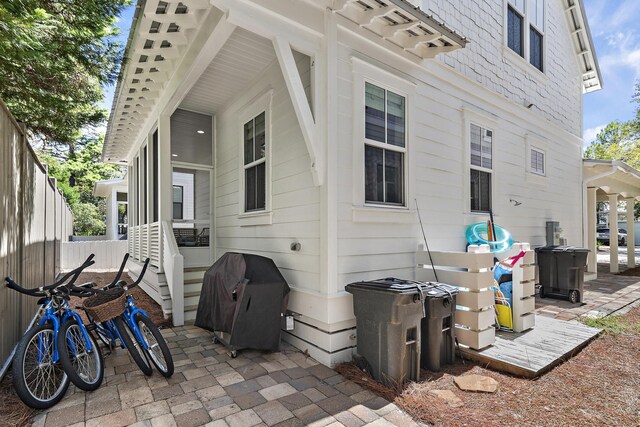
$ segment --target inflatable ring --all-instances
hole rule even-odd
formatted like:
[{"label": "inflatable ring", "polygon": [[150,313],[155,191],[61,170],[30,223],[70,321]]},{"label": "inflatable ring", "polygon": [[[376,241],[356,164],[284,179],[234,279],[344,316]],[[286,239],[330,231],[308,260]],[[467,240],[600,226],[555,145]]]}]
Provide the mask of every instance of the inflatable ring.
[{"label": "inflatable ring", "polygon": [[482,222],[470,225],[466,231],[466,238],[469,244],[476,245],[488,244],[492,253],[500,253],[508,250],[513,245],[514,241],[510,233],[506,229],[494,224],[495,231],[497,240],[493,241],[488,241],[487,223]]}]

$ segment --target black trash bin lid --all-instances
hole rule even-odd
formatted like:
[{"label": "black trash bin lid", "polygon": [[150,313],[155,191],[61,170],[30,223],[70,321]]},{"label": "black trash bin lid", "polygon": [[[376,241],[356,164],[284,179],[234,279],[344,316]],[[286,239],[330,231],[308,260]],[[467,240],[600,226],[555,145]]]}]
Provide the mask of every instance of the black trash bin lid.
[{"label": "black trash bin lid", "polygon": [[546,246],[544,247],[534,248],[537,253],[541,252],[546,253],[554,252],[573,253],[582,253],[589,252],[589,249],[572,246]]},{"label": "black trash bin lid", "polygon": [[457,288],[449,285],[436,282],[421,282],[396,278],[386,278],[368,281],[355,282],[347,285],[345,288],[349,293],[349,289],[374,290],[384,292],[398,294],[410,294],[419,292],[419,288],[424,292],[426,296],[435,298],[448,296],[458,292]]}]

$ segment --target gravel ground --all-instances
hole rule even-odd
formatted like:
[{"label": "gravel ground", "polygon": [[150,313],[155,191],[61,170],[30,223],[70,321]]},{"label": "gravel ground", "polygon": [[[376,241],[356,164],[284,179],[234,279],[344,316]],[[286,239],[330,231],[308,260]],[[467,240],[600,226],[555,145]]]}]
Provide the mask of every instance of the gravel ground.
[{"label": "gravel ground", "polygon": [[[640,307],[636,307],[623,317],[631,327],[624,333],[606,333],[594,341],[576,356],[537,380],[528,380],[514,377],[485,369],[473,363],[460,361],[437,374],[423,371],[422,382],[410,384],[402,390],[393,390],[376,383],[352,365],[341,365],[336,369],[348,378],[391,400],[410,414],[415,420],[438,426],[588,426],[598,425],[640,426],[640,320]],[[499,387],[496,393],[472,393],[459,390],[453,382],[453,375],[476,374],[488,376],[498,381]],[[432,390],[451,390],[463,403],[457,408],[428,392]]]}]

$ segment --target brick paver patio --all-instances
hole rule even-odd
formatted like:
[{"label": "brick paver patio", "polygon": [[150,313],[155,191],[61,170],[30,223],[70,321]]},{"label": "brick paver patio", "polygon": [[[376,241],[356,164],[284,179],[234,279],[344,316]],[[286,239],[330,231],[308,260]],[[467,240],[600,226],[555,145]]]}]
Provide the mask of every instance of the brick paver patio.
[{"label": "brick paver patio", "polygon": [[143,376],[125,350],[117,349],[110,355],[105,354],[105,377],[102,386],[94,392],[82,392],[71,386],[67,396],[56,406],[35,416],[33,426],[56,427],[62,426],[113,427],[130,425],[143,426],[243,426],[362,426],[417,425],[394,405],[364,389],[297,350],[283,343],[283,351],[276,353],[241,350],[233,360],[221,344],[213,344],[211,333],[193,325],[162,330],[173,353],[176,369],[172,378],[166,379],[156,372],[150,377]]}]

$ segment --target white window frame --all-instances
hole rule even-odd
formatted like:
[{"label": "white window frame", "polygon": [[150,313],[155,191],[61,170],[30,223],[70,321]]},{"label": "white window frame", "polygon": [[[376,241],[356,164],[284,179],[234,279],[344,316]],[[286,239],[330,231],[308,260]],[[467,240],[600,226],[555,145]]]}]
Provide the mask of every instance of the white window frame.
[{"label": "white window frame", "polygon": [[[491,174],[491,181],[490,192],[491,190],[490,203],[491,209],[494,215],[498,215],[496,201],[496,196],[498,177],[497,165],[499,164],[497,145],[499,138],[498,126],[497,119],[480,113],[463,106],[463,124],[464,146],[463,155],[465,156],[463,162],[464,170],[462,174],[463,178],[462,186],[464,195],[462,202],[462,212],[471,215],[478,215],[485,216],[488,214],[483,211],[475,211],[471,210],[471,186],[470,181],[471,169],[475,169],[483,172],[487,172]],[[471,164],[471,124],[492,132],[492,169],[485,168]]]},{"label": "white window frame", "polygon": [[[529,161],[529,165],[531,169],[531,173],[533,173],[542,176],[546,176],[546,153],[542,150],[539,149],[535,147],[533,147],[529,149],[530,158]],[[534,169],[532,166],[532,161],[534,156],[534,152],[535,153],[542,156],[542,170]]]},{"label": "white window frame", "polygon": [[[238,217],[241,221],[241,225],[266,225],[272,223],[272,182],[271,178],[272,162],[272,108],[273,90],[269,89],[251,100],[247,104],[238,114],[238,131],[239,149],[238,153],[239,161],[239,184]],[[265,112],[265,157],[246,165],[244,163],[244,125],[262,113]],[[253,167],[264,162],[265,164],[265,209],[257,210],[246,212],[245,207],[246,198],[245,195],[246,190],[245,171],[248,167]]]},{"label": "white window frame", "polygon": [[[504,0],[503,9],[504,13],[503,26],[503,48],[504,56],[517,66],[537,77],[546,77],[547,65],[547,39],[544,29],[537,26],[530,18],[528,11],[530,0],[524,0],[524,11],[519,9],[512,0]],[[508,9],[510,6],[523,17],[523,52],[524,56],[519,55],[508,46]],[[542,71],[530,63],[530,28],[532,27],[542,35]],[[547,28],[547,21],[548,9],[546,0],[544,0],[544,12],[543,27]]]},{"label": "white window frame", "polygon": [[[548,187],[549,175],[549,160],[548,156],[549,152],[549,147],[547,141],[542,137],[529,132],[525,134],[525,148],[526,152],[524,153],[526,177],[527,182],[544,187]],[[544,174],[541,174],[531,169],[531,154],[532,150],[540,152],[544,155]]]},{"label": "white window frame", "polygon": [[[376,66],[356,56],[351,58],[353,75],[353,200],[353,222],[380,222],[403,223],[414,221],[413,215],[415,210],[410,207],[413,199],[413,186],[410,181],[414,170],[411,141],[414,134],[412,119],[413,94],[415,93],[416,84],[396,74],[395,70],[391,70]],[[405,148],[399,147],[365,138],[365,83],[370,83],[381,88],[392,92],[405,98]],[[404,171],[403,181],[404,201],[403,205],[365,202],[365,145],[403,153],[404,157],[403,161]]]}]

